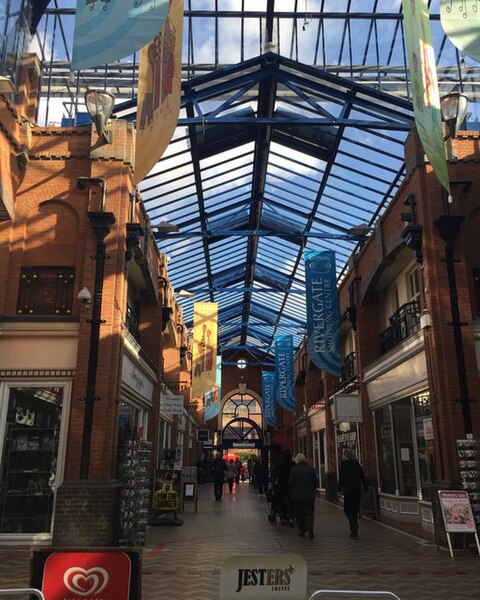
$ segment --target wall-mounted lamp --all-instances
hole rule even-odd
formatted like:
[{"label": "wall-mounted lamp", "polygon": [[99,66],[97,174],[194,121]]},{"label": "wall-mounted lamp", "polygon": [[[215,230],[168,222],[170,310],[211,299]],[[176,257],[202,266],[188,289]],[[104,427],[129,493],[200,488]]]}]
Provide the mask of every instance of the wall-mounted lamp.
[{"label": "wall-mounted lamp", "polygon": [[179,227],[174,224],[172,224],[167,221],[161,221],[155,226],[157,230],[160,233],[174,233],[179,232]]},{"label": "wall-mounted lamp", "polygon": [[87,287],[84,286],[79,292],[77,297],[80,302],[82,305],[84,311],[88,311],[90,307],[92,299],[92,296],[90,292]]},{"label": "wall-mounted lamp", "polygon": [[114,107],[115,97],[108,91],[91,89],[85,92],[85,102],[87,110],[96,128],[98,135],[102,137],[107,143],[111,143],[111,131],[107,130],[108,122],[111,116]]},{"label": "wall-mounted lamp", "polygon": [[17,91],[15,86],[12,80],[8,77],[4,76],[0,76],[0,93],[3,94],[9,95],[10,94],[15,94]]},{"label": "wall-mounted lamp", "polygon": [[361,224],[355,226],[348,229],[347,232],[349,235],[358,236],[365,236],[372,231],[372,227],[365,223],[361,223]]},{"label": "wall-mounted lamp", "polygon": [[193,297],[195,296],[194,292],[191,292],[187,290],[183,289],[176,293],[177,298],[178,297],[183,298],[188,298]]},{"label": "wall-mounted lamp", "polygon": [[445,139],[452,138],[456,138],[460,127],[466,116],[468,107],[468,97],[464,94],[454,92],[441,97],[440,99],[442,118],[445,123],[447,131],[447,135]]}]

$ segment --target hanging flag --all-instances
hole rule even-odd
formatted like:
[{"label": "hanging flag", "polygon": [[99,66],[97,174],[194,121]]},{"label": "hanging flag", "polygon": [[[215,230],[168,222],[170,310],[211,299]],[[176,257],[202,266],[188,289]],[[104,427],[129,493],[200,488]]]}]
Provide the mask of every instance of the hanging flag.
[{"label": "hanging flag", "polygon": [[215,386],[204,394],[204,420],[205,422],[219,415],[220,410],[219,393],[219,387]]},{"label": "hanging flag", "polygon": [[402,0],[405,30],[414,114],[416,127],[425,152],[435,173],[443,187],[449,192],[450,188],[443,136],[441,113],[435,59],[432,42],[427,0]]},{"label": "hanging flag", "polygon": [[336,283],[336,276],[335,253],[331,251],[311,251],[305,250],[306,292],[307,324],[307,345],[309,357],[317,367],[336,376],[340,376],[339,326],[338,301]]},{"label": "hanging flag", "polygon": [[204,394],[204,420],[205,422],[215,417],[220,413],[221,385],[221,377],[222,357],[217,355],[216,360],[216,380],[217,384],[210,390]]},{"label": "hanging flag", "polygon": [[440,13],[441,23],[446,34],[453,44],[466,55],[480,62],[480,12],[477,1],[470,4],[464,0],[441,0]]},{"label": "hanging flag", "polygon": [[146,176],[159,160],[170,143],[177,124],[180,108],[181,80],[183,16],[184,0],[171,0],[171,6],[164,27],[156,37],[140,51],[139,77],[137,104],[136,140],[134,181],[136,185]]},{"label": "hanging flag", "polygon": [[116,61],[135,52],[158,34],[165,22],[171,0],[105,0],[77,0],[72,60],[72,70],[76,70],[99,66]]},{"label": "hanging flag", "polygon": [[295,412],[296,407],[295,398],[294,371],[294,362],[293,339],[292,335],[283,335],[281,336],[275,336],[275,377],[276,397],[279,404],[288,411]]},{"label": "hanging flag", "polygon": [[275,372],[271,371],[262,371],[262,397],[263,413],[267,424],[275,428],[277,424],[276,415],[275,388]]},{"label": "hanging flag", "polygon": [[216,383],[216,368],[218,317],[218,307],[217,303],[200,303],[196,302],[194,306],[193,352],[192,375],[192,398],[201,397],[211,389]]}]

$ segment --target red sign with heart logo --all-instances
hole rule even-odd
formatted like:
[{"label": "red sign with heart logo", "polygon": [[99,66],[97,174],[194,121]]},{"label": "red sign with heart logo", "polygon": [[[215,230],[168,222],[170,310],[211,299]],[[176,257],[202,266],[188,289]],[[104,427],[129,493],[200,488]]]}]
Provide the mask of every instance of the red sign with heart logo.
[{"label": "red sign with heart logo", "polygon": [[45,561],[42,590],[47,600],[129,600],[129,594],[131,571],[131,563],[129,558],[125,553],[119,552],[54,552]]}]

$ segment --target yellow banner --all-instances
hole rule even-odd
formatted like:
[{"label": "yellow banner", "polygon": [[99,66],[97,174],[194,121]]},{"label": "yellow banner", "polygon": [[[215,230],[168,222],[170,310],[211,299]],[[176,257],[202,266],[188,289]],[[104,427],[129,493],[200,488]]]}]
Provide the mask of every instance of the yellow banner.
[{"label": "yellow banner", "polygon": [[192,398],[203,396],[206,393],[216,384],[216,366],[217,344],[218,322],[218,307],[217,303],[200,303],[196,302],[194,306],[193,354],[192,377]]},{"label": "yellow banner", "polygon": [[134,181],[137,185],[150,171],[160,159],[170,142],[177,124],[180,106],[183,14],[184,0],[171,0],[168,16],[160,33],[148,44],[142,48],[140,53],[138,90]]}]

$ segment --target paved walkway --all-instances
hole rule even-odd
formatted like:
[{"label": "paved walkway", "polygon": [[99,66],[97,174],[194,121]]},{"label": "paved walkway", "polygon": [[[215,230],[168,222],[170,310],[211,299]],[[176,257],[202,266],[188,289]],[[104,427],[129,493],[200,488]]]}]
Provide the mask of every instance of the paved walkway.
[{"label": "paved walkway", "polygon": [[[197,514],[193,513],[191,504],[182,516],[184,525],[176,527],[158,526],[150,528],[143,556],[143,600],[218,600],[221,564],[226,557],[239,554],[294,553],[302,555],[308,563],[308,594],[320,589],[388,590],[395,593],[403,600],[480,600],[480,557],[470,551],[458,552],[452,560],[446,551],[419,539],[398,532],[368,519],[362,519],[358,539],[351,539],[343,512],[335,506],[318,500],[316,508],[315,539],[299,538],[296,530],[280,524],[272,525],[267,521],[268,509],[265,499],[244,483],[231,495],[227,493],[221,502],[214,502],[212,485],[201,486]],[[29,577],[29,551],[25,549],[0,549],[0,588],[27,586]]]}]

